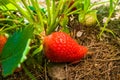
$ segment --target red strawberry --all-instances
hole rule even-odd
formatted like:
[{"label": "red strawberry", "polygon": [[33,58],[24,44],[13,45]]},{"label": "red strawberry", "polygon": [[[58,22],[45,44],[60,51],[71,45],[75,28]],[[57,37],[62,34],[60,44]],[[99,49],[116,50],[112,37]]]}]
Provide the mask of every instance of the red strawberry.
[{"label": "red strawberry", "polygon": [[4,46],[7,40],[7,38],[5,36],[1,35],[0,36],[0,53],[1,53]]},{"label": "red strawberry", "polygon": [[83,46],[81,46],[67,34],[62,32],[56,32],[52,33],[52,34],[45,37],[44,40],[44,48],[45,56],[52,62],[72,62],[77,61],[84,57],[85,53],[87,52],[87,48]]}]

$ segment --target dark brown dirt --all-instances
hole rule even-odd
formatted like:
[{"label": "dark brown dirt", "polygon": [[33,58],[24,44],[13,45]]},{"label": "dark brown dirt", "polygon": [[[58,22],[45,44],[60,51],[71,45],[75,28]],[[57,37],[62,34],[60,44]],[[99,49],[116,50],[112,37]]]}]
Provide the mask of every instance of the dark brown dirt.
[{"label": "dark brown dirt", "polygon": [[80,44],[87,46],[89,49],[88,53],[90,54],[88,55],[76,65],[68,65],[67,67],[68,75],[66,76],[70,76],[68,78],[68,80],[120,80],[120,48],[119,43],[115,43],[117,42],[117,39],[115,38],[113,38],[113,36],[109,34],[109,35],[104,34],[104,36],[102,40],[103,41],[98,40],[97,35],[99,34],[99,30],[94,27],[90,28],[92,29],[88,28],[90,29],[83,29],[83,35],[79,38],[77,38],[78,42],[80,42]]}]

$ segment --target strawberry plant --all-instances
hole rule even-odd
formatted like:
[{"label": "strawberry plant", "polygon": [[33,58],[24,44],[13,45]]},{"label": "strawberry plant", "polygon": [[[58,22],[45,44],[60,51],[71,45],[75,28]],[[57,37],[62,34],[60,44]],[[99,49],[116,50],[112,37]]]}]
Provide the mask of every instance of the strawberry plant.
[{"label": "strawberry plant", "polygon": [[[62,27],[61,31],[68,31],[67,26],[68,21],[68,16],[74,13],[75,14],[81,9],[75,10],[73,10],[73,9],[78,2],[79,1],[75,1],[71,6],[71,1],[73,0],[62,0],[58,1],[52,0],[46,0],[46,7],[42,8],[43,7],[39,4],[38,0],[30,0],[28,3],[27,0],[18,0],[20,1],[14,0],[0,0],[1,2],[2,3],[0,9],[1,7],[2,12],[6,13],[8,14],[6,15],[10,17],[6,17],[4,19],[0,19],[2,21],[11,21],[9,22],[13,24],[8,24],[6,27],[2,26],[1,30],[1,34],[3,32],[5,32],[9,34],[9,37],[0,55],[0,60],[2,67],[3,71],[2,73],[4,77],[5,77],[13,73],[17,68],[21,66],[30,77],[33,78],[29,71],[26,68],[23,63],[28,59],[29,61],[29,54],[32,58],[33,57],[37,54],[42,54],[43,46],[43,41],[45,45],[46,44],[46,39],[45,35],[49,37],[52,32],[56,31],[57,27],[60,26]],[[72,45],[75,49],[70,51],[70,50],[72,48],[66,45],[65,43],[66,47],[65,48],[71,48],[66,50],[71,52],[72,56],[75,52],[76,54],[76,56],[70,57],[69,55],[69,60],[59,61],[56,62],[70,62],[75,61],[81,59],[84,55],[85,52],[86,54],[87,49],[82,46],[79,46],[71,37],[66,34],[64,32],[62,37],[61,34],[58,33],[59,36],[57,37],[61,36],[63,39],[64,40],[67,38],[70,38],[69,39],[65,41],[71,41]],[[50,53],[46,53],[46,47],[45,49],[45,54],[49,54]],[[10,5],[12,5],[13,6],[9,8]],[[64,35],[66,38],[63,38]],[[59,53],[55,54],[58,55],[59,55]],[[66,57],[63,54],[64,58]],[[59,39],[56,40],[60,41]],[[48,45],[50,42],[47,43]],[[56,46],[56,43],[52,43],[55,44]],[[68,5],[65,4],[69,3],[68,4]],[[50,59],[49,56],[48,59]],[[16,14],[13,13],[15,12]],[[62,44],[61,42],[60,45]],[[42,56],[37,56],[40,57]],[[72,59],[75,58],[77,59]],[[44,8],[44,12],[43,10]]]},{"label": "strawberry plant", "polygon": [[[44,58],[42,52],[46,57],[46,58],[52,62],[71,62],[78,61],[85,56],[88,50],[86,47],[80,45],[67,34],[65,33],[69,33],[68,23],[69,23],[71,15],[72,16],[77,15],[77,18],[80,23],[81,24],[85,26],[92,26],[97,23],[100,27],[101,31],[100,34],[100,38],[104,31],[107,31],[113,33],[108,29],[106,28],[107,24],[108,23],[116,5],[117,5],[118,0],[114,3],[113,0],[110,0],[110,7],[108,19],[102,28],[97,18],[97,10],[92,8],[95,6],[103,3],[91,3],[90,0],[45,0],[45,6],[42,6],[42,4],[39,4],[39,0],[0,0],[0,53],[0,61],[2,68],[2,75],[5,77],[10,75],[17,71],[17,69],[19,69],[23,68],[26,73],[31,79],[35,79],[35,78],[29,71],[26,67],[25,64],[30,64],[30,63],[34,65],[37,64],[39,68],[44,59],[42,58]],[[7,34],[9,35],[7,39],[5,37],[1,36],[1,34]],[[36,60],[34,59],[38,59],[38,61]]]},{"label": "strawberry plant", "polygon": [[[79,22],[84,26],[92,26],[96,24],[97,22],[97,24],[100,28],[101,31],[100,32],[98,37],[101,38],[102,35],[104,31],[111,33],[114,37],[115,36],[114,32],[111,30],[105,27],[107,26],[109,21],[110,21],[111,16],[112,18],[112,14],[113,14],[115,9],[119,2],[119,0],[111,0],[99,2],[93,3],[91,3],[91,0],[76,0],[80,2],[77,3],[80,5],[81,3],[81,6],[75,5],[78,6],[76,8],[80,9],[79,13],[76,14],[80,15],[78,17]],[[93,8],[97,6],[100,4],[104,5],[104,4],[108,3],[109,3],[109,8],[110,6],[109,11],[108,18],[107,19],[103,26],[102,28],[102,26],[98,20],[97,17],[97,12],[99,11]]]},{"label": "strawberry plant", "polygon": [[[98,4],[99,3],[91,3],[91,1],[89,0],[79,0],[80,3],[78,3],[82,5],[82,7],[78,15],[79,15],[78,18],[79,21],[82,25],[87,26],[91,26],[95,25],[95,24],[97,21],[97,10],[96,10],[92,8]],[[79,7],[78,6],[78,8],[79,8]]]}]

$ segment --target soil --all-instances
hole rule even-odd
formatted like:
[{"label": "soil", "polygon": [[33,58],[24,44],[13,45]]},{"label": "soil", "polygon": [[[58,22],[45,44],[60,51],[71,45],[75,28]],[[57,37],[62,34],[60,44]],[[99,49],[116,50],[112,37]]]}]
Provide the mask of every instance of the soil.
[{"label": "soil", "polygon": [[[26,66],[30,72],[34,75],[37,80],[120,80],[120,18],[113,20],[111,20],[108,24],[107,28],[111,30],[115,33],[116,36],[115,37],[110,33],[105,31],[103,34],[101,39],[98,38],[99,35],[101,30],[100,31],[100,27],[97,25],[92,26],[88,27],[87,26],[83,26],[78,22],[76,18],[68,23],[71,30],[71,36],[76,39],[79,44],[82,45],[87,46],[89,50],[88,49],[88,54],[81,60],[77,63],[52,63],[48,61],[47,63],[46,59],[41,67],[40,64],[35,65],[33,64],[30,66]],[[21,72],[16,72],[12,75],[5,78],[4,79],[1,75],[0,78],[0,80],[32,80],[27,76],[31,74],[27,73],[26,75],[24,70],[19,71]],[[103,25],[102,20],[106,15],[102,15],[104,14],[108,14],[105,12],[97,16]],[[79,36],[77,36],[78,31],[79,32],[82,34]],[[115,17],[115,15],[112,16]]]}]

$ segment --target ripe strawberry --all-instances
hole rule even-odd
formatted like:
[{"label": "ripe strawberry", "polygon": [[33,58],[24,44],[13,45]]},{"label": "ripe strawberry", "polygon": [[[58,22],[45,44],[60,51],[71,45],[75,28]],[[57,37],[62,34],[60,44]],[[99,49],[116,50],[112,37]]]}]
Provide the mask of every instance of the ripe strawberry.
[{"label": "ripe strawberry", "polygon": [[52,62],[72,62],[80,60],[83,56],[84,58],[85,53],[87,52],[87,48],[83,46],[81,46],[67,34],[62,32],[56,32],[52,33],[52,34],[45,37],[44,40],[44,48],[45,56]]},{"label": "ripe strawberry", "polygon": [[0,36],[0,53],[1,53],[4,46],[7,40],[7,38],[5,36],[1,35]]}]

